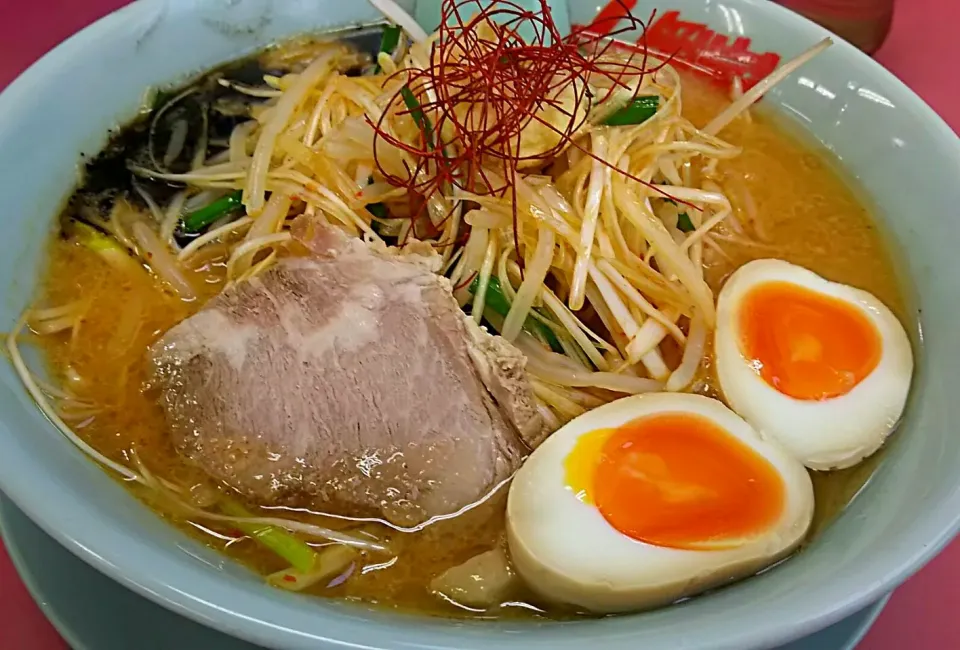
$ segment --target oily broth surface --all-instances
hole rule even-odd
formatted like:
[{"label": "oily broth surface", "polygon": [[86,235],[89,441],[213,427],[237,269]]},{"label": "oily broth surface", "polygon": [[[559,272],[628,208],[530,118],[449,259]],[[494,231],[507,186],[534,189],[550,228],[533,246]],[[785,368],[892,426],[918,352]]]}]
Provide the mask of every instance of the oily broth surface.
[{"label": "oily broth surface", "polygon": [[[86,380],[73,388],[79,397],[93,401],[103,412],[75,425],[79,435],[107,456],[134,465],[131,448],[151,471],[184,486],[205,480],[202,473],[179,459],[169,439],[157,394],[149,386],[146,350],[162,333],[200,308],[221,287],[222,271],[216,260],[199,272],[196,285],[205,287],[201,299],[192,304],[182,303],[162,291],[146,273],[122,276],[87,249],[57,237],[51,241],[40,304],[57,306],[80,298],[88,303],[83,322],[72,337],[56,336],[34,339],[42,346],[54,378],[64,381],[69,367]],[[764,246],[724,245],[725,256],[706,255],[708,281],[716,291],[735,268],[755,258],[778,257],[807,267],[831,279],[863,288],[878,296],[903,318],[904,308],[894,270],[866,208],[831,167],[824,155],[786,133],[762,110],[754,111],[752,123],[740,119],[721,134],[724,138],[744,148],[743,155],[718,167],[724,174],[724,189],[734,195],[748,188],[755,204]],[[410,535],[394,533],[390,540],[398,556],[365,556],[350,571],[350,578],[334,588],[316,587],[313,593],[437,615],[476,616],[428,594],[428,584],[435,575],[497,544],[503,533],[505,491],[466,515]],[[140,488],[132,488],[158,512],[196,538],[264,574],[284,568],[276,556],[229,527],[183,520]],[[817,509],[815,531],[839,513],[869,478],[880,454],[850,470],[814,474]],[[703,125],[727,103],[726,97],[702,81],[684,76],[684,111],[696,124]],[[697,391],[719,394],[708,365]],[[499,616],[536,616],[526,607],[508,607]]]},{"label": "oily broth surface", "polygon": [[[751,194],[761,225],[757,233],[768,247],[724,245],[728,260],[716,255],[706,256],[707,278],[715,293],[738,267],[754,259],[776,257],[808,268],[828,279],[860,288],[875,294],[905,325],[909,322],[906,305],[893,261],[869,210],[837,170],[829,153],[808,141],[798,139],[789,128],[778,124],[782,118],[762,105],[752,111],[751,121],[740,118],[720,133],[723,138],[743,148],[741,155],[718,166],[725,176],[724,189],[735,198],[744,186]],[[856,466],[834,472],[811,472],[815,493],[816,510],[808,541],[834,519],[862,488],[884,457],[883,449]],[[684,75],[684,112],[697,126],[703,126],[726,105],[727,99],[711,85],[692,75]],[[720,396],[713,373],[708,373],[704,392]]]},{"label": "oily broth surface", "polygon": [[[191,305],[169,296],[146,273],[121,276],[98,255],[77,244],[57,237],[51,242],[43,286],[42,304],[58,305],[82,299],[89,303],[75,336],[37,337],[56,382],[65,384],[69,368],[85,379],[82,385],[70,385],[78,397],[94,402],[103,411],[88,420],[69,421],[78,434],[102,453],[131,467],[137,463],[130,449],[151,472],[183,486],[205,481],[205,474],[179,458],[169,437],[158,393],[150,388],[146,348],[172,327],[195,312],[221,288],[219,269],[198,272],[195,285],[207,287],[201,299]],[[442,522],[414,535],[394,534],[390,541],[398,556],[370,555],[350,570],[350,579],[331,590],[319,585],[314,593],[450,616],[461,611],[427,593],[426,586],[435,575],[497,545],[503,532],[506,488],[488,502],[454,521]],[[145,488],[135,485],[130,488],[160,514],[207,545],[220,549],[263,575],[285,568],[282,560],[227,525],[187,521]],[[323,523],[329,527],[339,527],[335,521]],[[279,514],[276,510],[263,513],[268,516]],[[283,512],[283,516],[298,516],[293,512]]]}]

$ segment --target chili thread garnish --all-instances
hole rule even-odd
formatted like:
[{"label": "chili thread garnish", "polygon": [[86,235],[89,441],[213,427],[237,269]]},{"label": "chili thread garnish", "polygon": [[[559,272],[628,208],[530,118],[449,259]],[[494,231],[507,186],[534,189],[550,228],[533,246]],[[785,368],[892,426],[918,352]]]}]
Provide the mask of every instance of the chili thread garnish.
[{"label": "chili thread garnish", "polygon": [[[422,69],[402,69],[387,78],[404,80],[378,119],[365,118],[374,130],[374,158],[381,177],[393,186],[407,188],[411,202],[411,218],[416,219],[432,195],[441,189],[458,188],[471,193],[507,198],[512,202],[514,241],[521,273],[523,268],[517,225],[516,180],[521,168],[555,158],[569,146],[669,198],[674,198],[609,161],[603,160],[578,141],[587,124],[590,107],[609,100],[618,89],[641,88],[643,76],[655,73],[670,61],[650,62],[646,46],[646,25],[654,19],[653,13],[647,22],[632,15],[626,7],[619,27],[601,36],[586,26],[575,27],[568,37],[559,33],[546,0],[539,0],[537,10],[530,10],[510,1],[442,0],[440,27],[430,46],[428,65]],[[382,142],[410,153],[416,167],[407,166],[403,175],[390,171],[379,161],[378,144]],[[554,135],[543,151],[521,153],[521,135],[530,125],[541,124]],[[389,116],[410,115],[422,136],[415,142],[405,141],[384,127],[384,120]],[[606,56],[620,45],[615,37],[640,29],[639,52],[616,58]],[[592,97],[591,82],[603,79],[608,87],[600,97]],[[567,118],[554,125],[541,116],[549,108]]]}]

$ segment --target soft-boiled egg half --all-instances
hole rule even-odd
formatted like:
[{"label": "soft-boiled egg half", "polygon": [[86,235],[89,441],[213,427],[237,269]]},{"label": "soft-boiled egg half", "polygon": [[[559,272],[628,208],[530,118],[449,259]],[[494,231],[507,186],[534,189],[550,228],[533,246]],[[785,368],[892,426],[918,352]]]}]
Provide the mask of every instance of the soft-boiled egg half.
[{"label": "soft-boiled egg half", "polygon": [[804,268],[780,260],[766,259],[746,263],[731,276],[719,294],[715,340],[716,371],[728,404],[765,437],[774,438],[810,469],[829,470],[852,466],[879,449],[898,422],[907,399],[913,368],[912,350],[906,332],[892,312],[873,295],[853,287],[832,282]]},{"label": "soft-boiled egg half", "polygon": [[576,417],[546,440],[525,462],[513,479],[508,499],[507,526],[511,558],[524,581],[542,598],[599,614],[655,607],[753,573],[787,555],[803,539],[815,511],[812,484],[804,467],[778,446],[764,441],[749,424],[717,400],[693,394],[661,393],[626,397]]}]

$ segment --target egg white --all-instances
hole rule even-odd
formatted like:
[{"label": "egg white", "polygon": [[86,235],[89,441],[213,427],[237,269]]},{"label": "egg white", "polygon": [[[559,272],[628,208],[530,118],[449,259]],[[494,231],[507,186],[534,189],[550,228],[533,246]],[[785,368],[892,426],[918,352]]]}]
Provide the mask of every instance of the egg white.
[{"label": "egg white", "polygon": [[[899,321],[888,308],[870,293],[828,280],[806,269],[781,260],[766,259],[749,262],[735,272],[721,290],[718,300],[715,340],[716,367],[719,381],[727,402],[764,437],[775,439],[807,467],[817,470],[829,470],[850,467],[877,451],[898,424],[908,395],[913,369],[913,355],[908,337]],[[749,363],[740,348],[739,310],[747,293],[758,286],[781,280],[838,299],[860,310],[876,328],[881,341],[881,357],[875,369],[847,394],[824,400],[802,400],[783,394],[768,384]]]},{"label": "egg white", "polygon": [[[766,442],[742,419],[717,400],[692,394],[658,393],[623,398],[579,416],[548,438],[527,460],[515,476],[508,496],[507,527],[511,558],[524,581],[544,599],[599,613],[630,611],[662,605],[753,573],[783,558],[803,539],[814,513],[813,487],[805,468],[779,447]],[[682,412],[705,417],[767,460],[783,479],[785,499],[781,516],[766,532],[732,547],[719,550],[683,550],[656,546],[632,539],[613,528],[594,506],[580,501],[566,483],[565,461],[580,437],[598,429],[615,428],[642,416],[671,412]]]}]

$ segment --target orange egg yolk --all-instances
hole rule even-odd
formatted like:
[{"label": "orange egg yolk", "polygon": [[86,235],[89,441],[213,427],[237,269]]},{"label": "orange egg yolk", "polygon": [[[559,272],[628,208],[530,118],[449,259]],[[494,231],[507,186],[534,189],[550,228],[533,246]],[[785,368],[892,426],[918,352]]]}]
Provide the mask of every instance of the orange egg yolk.
[{"label": "orange egg yolk", "polygon": [[847,302],[786,282],[770,282],[753,289],[744,297],[740,312],[741,350],[754,366],[767,384],[784,394],[800,400],[822,400],[840,396],[849,392],[875,369],[881,357],[882,341],[874,325],[862,311]]},{"label": "orange egg yolk", "polygon": [[566,460],[566,482],[584,502],[593,504],[612,527],[630,538],[657,546],[684,549],[722,549],[735,545],[766,530],[780,518],[785,500],[785,486],[779,473],[765,458],[707,418],[687,413],[663,413],[640,418],[613,430],[598,430],[582,436]]}]

